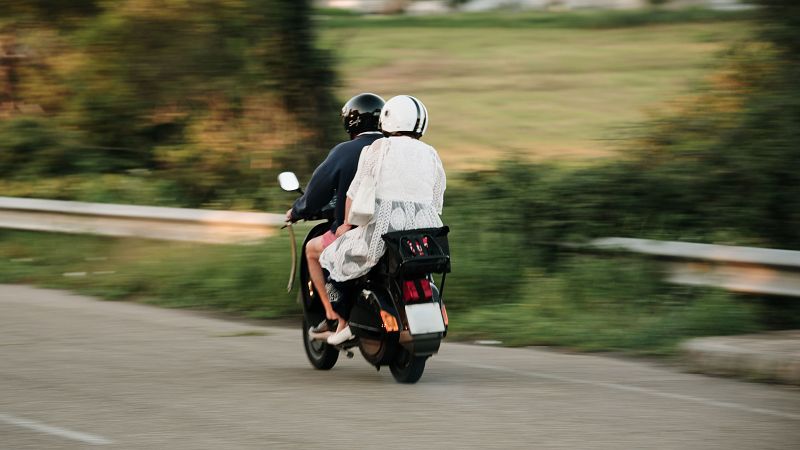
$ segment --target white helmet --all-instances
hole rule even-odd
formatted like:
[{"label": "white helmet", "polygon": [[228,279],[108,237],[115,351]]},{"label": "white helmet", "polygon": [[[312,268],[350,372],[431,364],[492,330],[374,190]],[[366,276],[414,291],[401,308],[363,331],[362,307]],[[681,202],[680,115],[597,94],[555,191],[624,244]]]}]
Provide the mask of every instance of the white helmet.
[{"label": "white helmet", "polygon": [[381,110],[380,119],[380,124],[381,130],[387,133],[406,132],[411,132],[417,137],[423,136],[428,126],[428,113],[426,108],[422,102],[414,97],[407,95],[400,95],[390,98]]}]

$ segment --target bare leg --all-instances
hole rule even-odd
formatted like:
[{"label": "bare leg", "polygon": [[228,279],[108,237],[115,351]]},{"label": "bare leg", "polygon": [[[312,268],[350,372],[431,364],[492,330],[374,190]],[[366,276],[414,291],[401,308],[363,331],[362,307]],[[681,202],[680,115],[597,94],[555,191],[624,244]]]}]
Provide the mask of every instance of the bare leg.
[{"label": "bare leg", "polygon": [[321,235],[310,240],[306,245],[305,250],[309,273],[311,280],[321,300],[326,313],[326,318],[330,320],[339,320],[339,327],[342,327],[343,320],[339,316],[333,309],[329,299],[325,285],[324,273],[319,262],[319,258],[323,250],[323,239]]}]

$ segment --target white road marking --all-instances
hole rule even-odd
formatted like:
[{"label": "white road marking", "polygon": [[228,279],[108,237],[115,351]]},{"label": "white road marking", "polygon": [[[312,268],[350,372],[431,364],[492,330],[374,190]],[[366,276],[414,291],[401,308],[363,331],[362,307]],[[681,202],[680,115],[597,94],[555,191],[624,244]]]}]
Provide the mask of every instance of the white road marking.
[{"label": "white road marking", "polygon": [[11,416],[6,414],[0,413],[0,422],[47,434],[61,437],[76,441],[94,445],[101,445],[112,444],[113,442],[100,436],[93,435],[51,426],[27,419]]},{"label": "white road marking", "polygon": [[790,413],[763,408],[753,407],[737,403],[719,401],[701,397],[665,392],[653,389],[616,383],[586,380],[536,372],[533,372],[473,363],[443,358],[436,358],[439,360],[467,367],[497,371],[534,378],[594,386],[623,391],[640,393],[646,395],[679,400],[723,408],[730,409],[800,421],[800,414]]}]

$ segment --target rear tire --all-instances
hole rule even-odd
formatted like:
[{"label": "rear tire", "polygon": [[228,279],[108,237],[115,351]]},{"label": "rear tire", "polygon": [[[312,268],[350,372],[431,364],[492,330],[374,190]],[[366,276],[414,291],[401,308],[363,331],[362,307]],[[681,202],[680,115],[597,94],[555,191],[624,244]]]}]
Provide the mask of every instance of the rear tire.
[{"label": "rear tire", "polygon": [[309,338],[308,331],[310,327],[306,319],[303,319],[302,328],[303,326],[303,339],[305,351],[310,362],[313,367],[319,370],[330,370],[336,363],[339,356],[339,351],[335,348],[325,342],[319,341],[314,341]]},{"label": "rear tire", "polygon": [[390,369],[393,376],[397,382],[412,384],[417,382],[423,374],[428,356],[415,356],[403,348],[394,360],[390,364]]}]

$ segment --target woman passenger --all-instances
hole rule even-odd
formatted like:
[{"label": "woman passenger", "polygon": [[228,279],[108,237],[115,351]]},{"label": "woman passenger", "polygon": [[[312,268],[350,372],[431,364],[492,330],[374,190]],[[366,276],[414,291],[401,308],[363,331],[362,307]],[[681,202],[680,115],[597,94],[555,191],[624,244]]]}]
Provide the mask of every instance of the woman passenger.
[{"label": "woman passenger", "polygon": [[[401,95],[389,99],[381,111],[380,125],[385,137],[375,141],[361,153],[356,174],[347,193],[347,210],[345,217],[349,216],[350,205],[362,181],[379,165],[375,195],[376,201],[374,215],[366,225],[355,228],[346,222],[336,234],[340,237],[324,250],[320,257],[321,266],[329,271],[331,279],[340,282],[355,279],[368,273],[378,262],[386,250],[382,235],[388,232],[442,226],[441,216],[446,179],[442,163],[436,150],[419,140],[428,127],[428,113],[423,103],[413,96]],[[328,337],[328,344],[338,345],[352,338],[353,334],[345,321],[340,319],[336,333]]]}]

